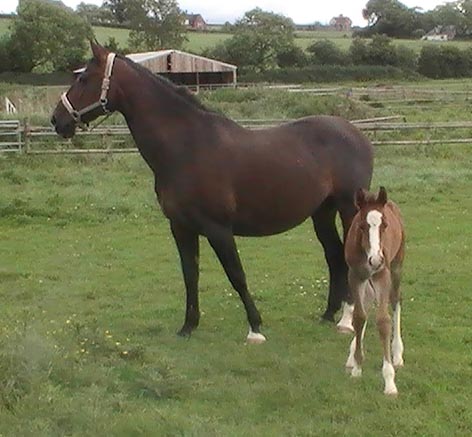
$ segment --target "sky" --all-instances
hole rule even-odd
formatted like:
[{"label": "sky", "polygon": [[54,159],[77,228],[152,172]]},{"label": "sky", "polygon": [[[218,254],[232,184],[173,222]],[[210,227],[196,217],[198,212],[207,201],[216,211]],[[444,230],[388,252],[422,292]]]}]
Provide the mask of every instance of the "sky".
[{"label": "sky", "polygon": [[[208,23],[221,24],[227,21],[232,22],[241,17],[246,11],[259,7],[264,10],[282,14],[291,18],[297,24],[309,24],[317,21],[327,24],[332,17],[342,14],[349,17],[355,25],[364,26],[368,23],[362,18],[362,10],[368,0],[235,0],[231,1],[217,0],[178,0],[179,8],[190,13],[200,13]],[[404,0],[400,2],[410,7],[418,7],[428,10],[432,9],[436,6],[447,2],[443,0]],[[19,0],[0,0],[0,13],[10,13],[15,11]],[[103,0],[61,0],[68,6],[74,8],[83,1],[92,4],[101,5]]]}]

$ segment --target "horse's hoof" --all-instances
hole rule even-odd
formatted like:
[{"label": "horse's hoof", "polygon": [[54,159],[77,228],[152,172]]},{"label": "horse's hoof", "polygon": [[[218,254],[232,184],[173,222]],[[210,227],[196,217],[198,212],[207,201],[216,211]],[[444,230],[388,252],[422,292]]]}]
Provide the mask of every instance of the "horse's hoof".
[{"label": "horse's hoof", "polygon": [[355,332],[353,327],[351,326],[353,325],[342,325],[338,324],[336,327],[338,332],[341,334],[352,334]]},{"label": "horse's hoof", "polygon": [[394,398],[398,396],[398,391],[396,387],[391,387],[393,388],[386,389],[384,390],[384,394],[390,397],[392,397]]},{"label": "horse's hoof", "polygon": [[351,377],[356,378],[360,378],[362,375],[362,368],[354,366],[351,370]]},{"label": "horse's hoof", "polygon": [[330,322],[335,323],[334,314],[326,312],[322,315],[321,320],[323,322]]},{"label": "horse's hoof", "polygon": [[266,337],[263,334],[259,333],[250,332],[247,337],[246,342],[246,344],[261,344],[265,342],[266,341]]},{"label": "horse's hoof", "polygon": [[185,338],[190,338],[192,333],[192,329],[190,328],[184,327],[178,331],[177,334],[179,336]]},{"label": "horse's hoof", "polygon": [[395,369],[401,368],[404,367],[404,362],[403,358],[397,359],[394,358],[393,361],[393,365]]}]

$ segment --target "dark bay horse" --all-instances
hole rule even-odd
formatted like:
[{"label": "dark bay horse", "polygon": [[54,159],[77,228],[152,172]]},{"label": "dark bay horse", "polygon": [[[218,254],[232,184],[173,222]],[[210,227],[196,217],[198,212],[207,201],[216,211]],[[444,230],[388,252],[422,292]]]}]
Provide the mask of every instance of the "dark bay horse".
[{"label": "dark bay horse", "polygon": [[[353,324],[355,331],[355,337],[351,343],[350,351],[346,366],[354,377],[359,377],[362,373],[361,367],[363,359],[363,340],[369,308],[374,301],[378,303],[376,321],[383,348],[383,363],[382,372],[385,384],[384,393],[388,395],[394,395],[398,393],[395,383],[395,367],[403,367],[403,344],[401,336],[400,319],[401,310],[400,279],[404,257],[405,235],[403,223],[400,211],[396,204],[388,200],[386,191],[382,186],[376,196],[360,189],[355,197],[359,211],[354,218],[345,241],[345,256],[349,268],[348,277],[354,303]],[[394,308],[392,348],[390,346],[392,324],[388,309],[390,303]]]},{"label": "dark bay horse", "polygon": [[283,232],[296,226],[311,216],[318,237],[324,249],[330,275],[328,305],[323,317],[332,322],[344,299],[348,301],[347,268],[344,260],[343,245],[335,226],[335,216],[339,211],[345,234],[356,211],[353,200],[357,188],[368,188],[372,176],[373,152],[371,144],[355,127],[341,118],[328,116],[309,117],[274,128],[250,131],[223,116],[208,110],[191,94],[124,57],[111,53],[96,43],[91,43],[93,57],[83,72],[58,103],[51,120],[58,134],[66,138],[73,137],[77,125],[90,122],[106,112],[120,111],[125,118],[140,153],[154,173],[156,194],[163,212],[168,219],[179,252],[186,290],[186,314],[180,335],[189,335],[199,324],[198,280],[199,276],[199,235],[206,237],[221,263],[231,283],[244,304],[250,326],[248,342],[262,342],[266,338],[260,333],[261,318],[246,285],[246,280],[233,236],[263,236]]}]

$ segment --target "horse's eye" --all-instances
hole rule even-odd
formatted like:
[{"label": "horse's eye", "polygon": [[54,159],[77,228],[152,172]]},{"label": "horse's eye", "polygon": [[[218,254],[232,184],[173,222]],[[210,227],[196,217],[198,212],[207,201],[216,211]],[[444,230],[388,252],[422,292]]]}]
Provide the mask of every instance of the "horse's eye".
[{"label": "horse's eye", "polygon": [[87,80],[87,75],[83,73],[78,77],[79,84],[80,83],[85,84]]}]

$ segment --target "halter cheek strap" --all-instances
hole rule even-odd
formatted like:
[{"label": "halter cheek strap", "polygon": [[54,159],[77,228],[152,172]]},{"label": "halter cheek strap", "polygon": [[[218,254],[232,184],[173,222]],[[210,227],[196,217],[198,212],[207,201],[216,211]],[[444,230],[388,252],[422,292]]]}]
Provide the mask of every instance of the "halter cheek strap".
[{"label": "halter cheek strap", "polygon": [[99,100],[79,110],[75,109],[67,96],[67,92],[64,92],[61,96],[61,100],[64,106],[73,119],[78,125],[83,126],[85,125],[82,119],[84,115],[100,107],[101,107],[105,115],[111,111],[107,108],[108,100],[107,96],[110,86],[110,80],[116,55],[115,53],[109,53],[107,57],[107,61],[104,73]]}]

